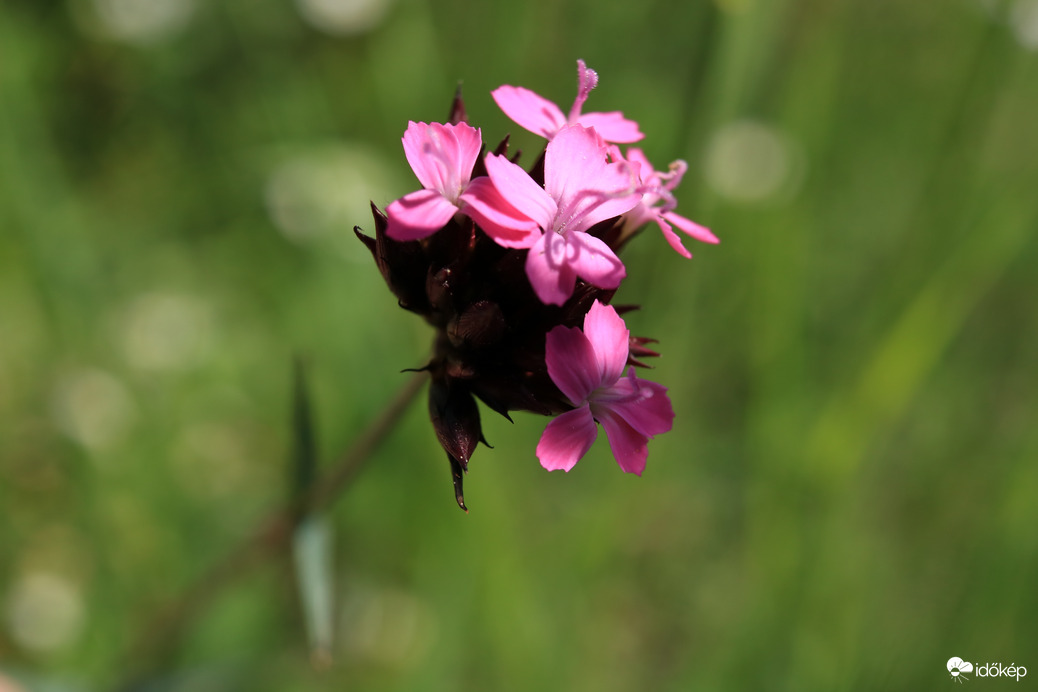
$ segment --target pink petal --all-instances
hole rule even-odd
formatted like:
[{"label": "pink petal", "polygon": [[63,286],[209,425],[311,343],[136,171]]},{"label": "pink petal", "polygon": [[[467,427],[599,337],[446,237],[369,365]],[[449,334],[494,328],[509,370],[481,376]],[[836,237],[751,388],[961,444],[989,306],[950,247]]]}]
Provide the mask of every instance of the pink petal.
[{"label": "pink petal", "polygon": [[567,262],[567,246],[566,238],[554,232],[548,232],[543,234],[531,248],[527,257],[525,268],[532,287],[540,300],[546,304],[563,305],[573,292],[577,276],[574,270]]},{"label": "pink petal", "polygon": [[487,154],[485,161],[488,174],[500,194],[516,209],[536,223],[543,229],[550,230],[557,210],[556,203],[542,187],[535,182],[525,170],[501,156]]},{"label": "pink petal", "polygon": [[542,233],[538,225],[514,207],[503,197],[489,178],[481,177],[470,182],[466,190],[460,197],[463,212],[471,218],[499,245],[512,248],[529,248],[541,237]]},{"label": "pink petal", "polygon": [[386,209],[388,220],[387,235],[396,240],[404,241],[421,239],[429,236],[445,225],[459,210],[435,190],[423,189],[406,195],[390,204]]},{"label": "pink petal", "polygon": [[536,453],[543,467],[550,471],[561,469],[568,472],[589,450],[597,436],[597,427],[587,405],[559,415],[548,423],[536,448]]},{"label": "pink petal", "polygon": [[600,221],[621,215],[640,203],[641,195],[634,192],[634,181],[620,164],[606,162],[606,147],[594,131],[580,126],[567,126],[561,130],[549,144],[545,156],[545,190],[559,207],[553,225],[544,229],[570,232],[586,230]]},{"label": "pink petal", "polygon": [[647,183],[650,181],[655,172],[653,167],[645,155],[642,149],[635,147],[629,147],[626,151],[625,157],[628,162],[632,164],[638,164],[640,172],[639,176],[642,182]]},{"label": "pink petal", "polygon": [[640,434],[650,437],[668,432],[672,428],[674,415],[671,403],[666,394],[666,388],[656,383],[636,377],[632,366],[628,371],[628,375],[616,381],[611,387],[598,390],[594,393],[591,403],[593,413],[599,419],[608,412],[623,419],[629,425]]},{"label": "pink petal", "polygon": [[614,383],[621,377],[628,357],[630,333],[623,320],[612,306],[603,305],[596,300],[584,318],[583,334],[592,347],[597,367],[597,383]]},{"label": "pink petal", "polygon": [[560,325],[547,332],[545,346],[545,360],[549,375],[552,380],[574,405],[580,405],[586,402],[590,394],[602,384],[596,353],[592,345],[581,331],[575,327],[569,328]]},{"label": "pink petal", "polygon": [[496,103],[507,116],[523,128],[549,139],[567,122],[561,110],[553,103],[526,88],[504,85],[490,92]]},{"label": "pink petal", "polygon": [[410,122],[402,140],[406,158],[424,188],[437,190],[453,202],[469,180],[472,169],[482,145],[480,131],[464,123],[455,125],[436,123],[420,123]]},{"label": "pink petal", "polygon": [[654,215],[657,222],[662,232],[665,239],[674,250],[687,259],[692,257],[692,253],[684,247],[679,236],[674,232],[662,215]]},{"label": "pink petal", "polygon": [[598,417],[607,435],[611,449],[616,460],[624,472],[633,473],[640,476],[644,470],[648,453],[647,446],[648,438],[637,431],[632,427],[621,417],[607,411]]},{"label": "pink petal", "polygon": [[715,244],[721,242],[709,229],[673,212],[666,212],[661,216],[685,233],[696,239],[706,243]]},{"label": "pink petal", "polygon": [[566,245],[566,261],[571,270],[594,286],[605,289],[610,289],[618,287],[627,274],[624,265],[604,241],[585,233],[571,232],[564,237]]},{"label": "pink petal", "polygon": [[640,132],[638,122],[624,118],[620,111],[612,112],[595,112],[583,114],[575,122],[586,127],[594,127],[604,141],[616,143],[631,143],[636,142],[644,138],[644,134]]}]

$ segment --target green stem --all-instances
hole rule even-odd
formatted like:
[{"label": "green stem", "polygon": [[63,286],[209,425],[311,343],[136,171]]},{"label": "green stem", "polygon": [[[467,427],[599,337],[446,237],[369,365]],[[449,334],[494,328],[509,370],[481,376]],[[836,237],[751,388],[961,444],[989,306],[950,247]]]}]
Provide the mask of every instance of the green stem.
[{"label": "green stem", "polygon": [[427,379],[427,373],[420,372],[413,375],[377,417],[341,456],[331,469],[303,495],[271,512],[256,524],[255,528],[237,545],[159,613],[148,621],[131,645],[132,650],[124,660],[135,662],[130,679],[115,689],[133,689],[178,642],[189,624],[221,593],[262,564],[287,551],[296,526],[303,517],[329,507],[351,483],[379,445],[393,429]]}]

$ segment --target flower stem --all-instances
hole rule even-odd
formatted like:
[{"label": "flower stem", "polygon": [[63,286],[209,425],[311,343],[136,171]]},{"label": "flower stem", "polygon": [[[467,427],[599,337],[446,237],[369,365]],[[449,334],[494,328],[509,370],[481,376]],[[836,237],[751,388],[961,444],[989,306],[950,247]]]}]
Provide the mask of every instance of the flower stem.
[{"label": "flower stem", "polygon": [[135,662],[135,669],[128,672],[132,677],[115,689],[136,689],[152,669],[174,649],[190,623],[221,593],[262,564],[287,551],[296,527],[302,519],[331,505],[354,479],[379,445],[393,429],[429,376],[424,372],[417,372],[409,379],[377,417],[339,458],[332,468],[306,492],[263,517],[247,535],[218,562],[147,622],[131,645],[132,650],[124,660]]}]

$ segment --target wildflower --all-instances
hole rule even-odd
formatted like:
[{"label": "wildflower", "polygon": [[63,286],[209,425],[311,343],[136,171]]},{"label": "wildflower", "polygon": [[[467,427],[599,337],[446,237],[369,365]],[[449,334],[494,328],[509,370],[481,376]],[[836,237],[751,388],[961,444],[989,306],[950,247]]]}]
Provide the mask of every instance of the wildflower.
[{"label": "wildflower", "polygon": [[506,247],[529,248],[525,266],[528,278],[541,302],[560,306],[573,294],[577,276],[602,289],[615,289],[626,275],[625,267],[605,241],[586,232],[593,226],[631,210],[640,200],[625,167],[606,161],[604,145],[593,129],[575,125],[564,127],[547,146],[544,159],[544,188],[540,186],[521,168],[503,156],[488,154],[485,161],[489,181],[477,180],[463,198],[466,203],[466,211],[487,234]]},{"label": "wildflower", "polygon": [[396,240],[415,240],[427,237],[445,225],[459,210],[461,196],[469,185],[471,173],[482,146],[480,130],[462,122],[451,124],[409,122],[402,140],[406,158],[424,189],[408,194],[390,204],[386,209],[389,222],[387,234]]},{"label": "wildflower", "polygon": [[567,125],[579,125],[595,128],[604,141],[618,143],[629,143],[641,140],[644,136],[640,131],[637,122],[624,118],[620,111],[581,113],[583,105],[591,91],[599,83],[596,71],[587,68],[583,60],[578,60],[578,93],[567,117],[557,105],[526,88],[504,85],[491,92],[496,103],[509,118],[525,129],[551,140]]},{"label": "wildflower", "polygon": [[446,124],[410,122],[402,140],[406,157],[423,188],[389,204],[384,214],[373,204],[374,238],[354,228],[400,306],[423,317],[434,329],[432,356],[419,370],[429,373],[428,409],[434,433],[449,462],[457,504],[464,510],[463,480],[473,453],[484,439],[478,401],[510,420],[510,411],[525,411],[555,417],[546,428],[535,452],[544,468],[570,470],[591,446],[601,422],[621,469],[639,474],[645,469],[648,439],[672,428],[673,413],[664,387],[635,376],[640,359],[659,355],[647,346],[654,340],[631,336],[617,310],[608,305],[627,271],[615,252],[648,221],[657,222],[675,249],[687,256],[671,225],[706,242],[717,242],[710,232],[673,213],[676,203],[672,193],[686,167],[679,161],[666,173],[655,172],[637,148],[625,160],[614,143],[641,139],[637,124],[618,113],[580,113],[598,76],[579,61],[579,92],[567,119],[558,108],[528,90],[501,86],[493,95],[508,115],[550,139],[529,172],[508,156],[508,139],[481,159],[481,131],[468,125],[460,93],[456,95]]},{"label": "wildflower", "polygon": [[[719,243],[719,239],[707,228],[673,212],[677,202],[672,192],[679,184],[688,166],[683,160],[673,161],[667,173],[656,172],[640,148],[630,148],[627,152],[626,161],[634,166],[638,172],[642,197],[636,206],[625,214],[619,240],[621,244],[649,221],[657,223],[666,240],[675,251],[687,258],[691,258],[691,254],[683,245],[680,238],[672,229],[672,225],[697,240],[713,244]],[[614,159],[623,160],[617,147],[611,147],[611,154]]]},{"label": "wildflower", "polygon": [[595,301],[585,316],[583,330],[559,326],[548,332],[546,339],[546,362],[549,376],[575,407],[549,422],[535,451],[543,467],[549,470],[570,470],[589,450],[597,436],[597,422],[604,427],[614,456],[622,470],[640,475],[645,468],[648,439],[671,429],[674,414],[664,386],[635,377],[633,365],[624,377],[623,370],[629,356],[630,333],[614,308]]}]

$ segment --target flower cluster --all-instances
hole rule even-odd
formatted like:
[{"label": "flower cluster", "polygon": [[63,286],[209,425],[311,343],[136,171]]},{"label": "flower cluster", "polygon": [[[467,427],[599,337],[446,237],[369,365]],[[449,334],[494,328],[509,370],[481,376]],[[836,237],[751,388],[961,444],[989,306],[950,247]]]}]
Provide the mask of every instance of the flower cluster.
[{"label": "flower cluster", "polygon": [[518,155],[508,156],[508,138],[486,154],[480,129],[469,126],[460,94],[455,96],[447,123],[409,123],[402,140],[405,155],[422,188],[388,204],[384,214],[372,203],[376,233],[372,239],[356,229],[401,307],[421,315],[436,329],[433,356],[424,368],[430,375],[429,410],[434,429],[451,465],[456,501],[465,510],[461,481],[476,446],[483,438],[476,398],[505,417],[517,409],[553,416],[537,447],[537,456],[546,470],[571,469],[595,441],[599,422],[604,428],[616,460],[625,472],[642,473],[649,439],[672,428],[673,412],[664,387],[637,377],[633,366],[645,366],[639,359],[658,355],[646,346],[654,340],[631,336],[618,310],[608,304],[627,272],[616,252],[645,225],[655,222],[674,251],[691,258],[674,228],[706,243],[719,242],[707,229],[678,214],[673,193],[687,167],[682,160],[671,164],[666,174],[655,170],[640,149],[618,147],[643,139],[638,124],[617,112],[581,112],[599,76],[578,60],[578,94],[567,117],[555,104],[523,87],[502,86],[491,93],[498,106],[518,125],[547,139],[545,150],[528,171],[517,165]]}]

